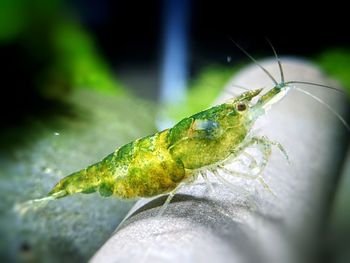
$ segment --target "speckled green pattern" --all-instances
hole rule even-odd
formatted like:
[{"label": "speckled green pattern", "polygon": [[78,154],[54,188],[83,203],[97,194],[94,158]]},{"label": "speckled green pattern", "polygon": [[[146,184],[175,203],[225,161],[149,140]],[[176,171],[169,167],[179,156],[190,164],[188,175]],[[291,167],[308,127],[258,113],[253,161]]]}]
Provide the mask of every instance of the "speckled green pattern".
[{"label": "speckled green pattern", "polygon": [[169,138],[171,147],[169,149],[173,157],[182,161],[186,169],[195,169],[215,163],[226,158],[237,146],[244,138],[247,132],[244,115],[238,114],[233,104],[222,104],[187,118],[182,121],[170,130]]},{"label": "speckled green pattern", "polygon": [[[167,136],[169,131],[167,130],[135,141],[133,149],[132,159],[126,169],[120,169],[118,164],[115,173],[116,182],[114,190],[114,194],[119,197],[125,198],[142,197],[148,197],[157,195],[168,192],[176,187],[186,175],[185,170],[181,162],[176,162],[170,154],[167,148]],[[114,161],[118,163],[118,158]]]},{"label": "speckled green pattern", "polygon": [[165,131],[148,136],[125,145],[118,149],[116,152],[109,155],[100,162],[73,174],[61,180],[50,193],[50,196],[61,191],[65,191],[65,194],[59,197],[76,193],[89,193],[99,191],[102,196],[114,195],[121,198],[147,197],[161,194],[169,191],[175,188],[178,183],[185,177],[185,169],[180,161],[176,162],[169,153],[167,145],[167,137],[169,130]]}]

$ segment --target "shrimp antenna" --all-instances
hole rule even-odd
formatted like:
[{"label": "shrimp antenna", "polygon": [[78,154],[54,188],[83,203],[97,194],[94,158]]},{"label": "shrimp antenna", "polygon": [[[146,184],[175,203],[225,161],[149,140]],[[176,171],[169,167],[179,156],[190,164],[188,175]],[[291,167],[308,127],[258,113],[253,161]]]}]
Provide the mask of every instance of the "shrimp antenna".
[{"label": "shrimp antenna", "polygon": [[253,57],[244,49],[239,45],[230,37],[228,38],[249,58],[260,68],[265,72],[274,83],[277,87],[278,83],[274,77],[260,64],[258,63],[256,59],[253,58],[255,57]]},{"label": "shrimp antenna", "polygon": [[289,81],[285,83],[286,85],[291,84],[303,84],[315,86],[323,87],[328,89],[338,91],[336,92],[344,93],[344,91],[336,88],[334,87],[329,86],[321,84],[311,82],[301,81]]},{"label": "shrimp antenna", "polygon": [[309,92],[297,87],[294,87],[296,90],[309,96],[323,105],[338,118],[347,129],[349,132],[350,130],[350,126],[340,114],[336,111],[329,105],[323,101],[323,100],[316,96],[310,93]]},{"label": "shrimp antenna", "polygon": [[232,87],[236,87],[247,91],[251,90],[251,89],[244,87],[240,85],[235,84],[231,84]]},{"label": "shrimp antenna", "polygon": [[267,38],[265,38],[268,43],[272,49],[273,52],[278,64],[280,72],[281,79],[281,83],[284,84],[285,78],[284,79],[284,74],[282,66],[282,63],[279,57],[278,56],[276,51],[270,40]]},{"label": "shrimp antenna", "polygon": [[345,92],[341,90],[333,87],[321,84],[314,83],[310,82],[302,81],[291,81],[285,82],[284,71],[283,73],[282,63],[278,56],[276,51],[270,40],[267,38],[265,38],[266,40],[269,44],[272,49],[279,66],[281,76],[281,80],[282,84],[303,84],[317,86],[322,87],[340,92],[340,93],[344,93]]},{"label": "shrimp antenna", "polygon": [[341,93],[345,93],[342,90],[329,86],[326,85],[309,82],[303,81],[291,81],[285,82],[284,74],[282,66],[282,63],[278,56],[276,51],[270,40],[267,38],[265,38],[266,40],[269,44],[272,49],[279,66],[281,76],[281,80],[282,84],[303,84],[317,86],[326,88],[337,91]]}]

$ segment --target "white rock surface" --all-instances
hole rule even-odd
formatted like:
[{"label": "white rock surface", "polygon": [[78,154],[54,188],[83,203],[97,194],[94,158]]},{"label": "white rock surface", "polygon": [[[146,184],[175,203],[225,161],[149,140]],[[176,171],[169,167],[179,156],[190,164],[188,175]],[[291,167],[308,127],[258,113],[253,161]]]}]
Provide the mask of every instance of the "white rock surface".
[{"label": "white rock surface", "polygon": [[[105,262],[287,262],[310,262],[317,253],[318,243],[322,226],[329,207],[329,201],[333,192],[345,151],[344,142],[346,131],[337,118],[324,107],[312,99],[296,91],[291,91],[288,95],[255,125],[260,129],[259,133],[279,142],[287,149],[293,165],[289,166],[279,151],[274,150],[269,164],[264,173],[264,178],[278,198],[265,191],[257,181],[237,180],[232,181],[240,187],[248,189],[252,194],[248,197],[234,193],[211,177],[216,192],[210,194],[202,181],[182,189],[175,197],[162,217],[155,216],[166,197],[157,198],[152,201],[147,200],[139,201],[129,214],[128,218],[90,261],[94,263]],[[287,80],[301,80],[336,85],[328,80],[313,64],[300,60],[287,58],[282,59]],[[227,87],[234,92],[241,92],[232,83],[251,88],[272,87],[271,81],[256,65],[251,65],[240,72]],[[322,88],[298,85],[317,95],[340,112],[344,112],[347,105],[342,95]],[[266,60],[261,63],[279,79],[277,66],[275,60]],[[232,95],[224,94],[218,101],[225,99]]]}]

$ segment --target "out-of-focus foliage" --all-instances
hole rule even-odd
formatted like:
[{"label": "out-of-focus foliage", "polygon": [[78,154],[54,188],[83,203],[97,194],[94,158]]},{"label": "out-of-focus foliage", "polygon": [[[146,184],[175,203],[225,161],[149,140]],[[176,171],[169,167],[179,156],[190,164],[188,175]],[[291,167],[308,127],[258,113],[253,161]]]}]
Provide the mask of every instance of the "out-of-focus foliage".
[{"label": "out-of-focus foliage", "polygon": [[237,72],[240,67],[236,67],[232,68],[227,66],[213,65],[202,70],[199,74],[189,85],[188,91],[185,98],[185,101],[182,101],[181,104],[170,105],[168,109],[168,113],[169,117],[177,121],[185,117],[201,111],[211,106],[212,104],[218,96],[234,73]]},{"label": "out-of-focus foliage", "polygon": [[45,87],[46,92],[50,92],[54,94],[48,94],[50,97],[55,96],[55,86],[60,85],[74,87],[87,88],[103,92],[116,93],[120,95],[125,93],[124,87],[114,78],[112,73],[106,63],[99,54],[94,44],[93,38],[77,24],[73,23],[59,23],[53,27],[53,28],[50,38],[53,49],[53,63],[47,75],[50,78]]},{"label": "out-of-focus foliage", "polygon": [[[58,11],[62,10],[63,5],[61,0],[52,0],[48,1],[44,0],[0,0],[0,43],[6,43],[11,42],[23,37],[27,34],[30,34],[31,28],[35,27],[37,22],[43,28],[57,19]],[[40,24],[43,20],[47,23]]]},{"label": "out-of-focus foliage", "polygon": [[36,75],[31,77],[35,80],[35,87],[41,96],[52,99],[59,99],[68,94],[70,90],[78,87],[91,89],[104,92],[116,93],[120,95],[125,93],[125,89],[115,78],[109,67],[97,49],[93,39],[87,31],[79,24],[78,19],[71,12],[65,1],[59,0],[45,1],[47,0],[2,0],[0,3],[0,45],[16,44],[17,47],[28,54],[32,61],[30,67],[36,66]]},{"label": "out-of-focus foliage", "polygon": [[10,41],[14,38],[21,32],[24,27],[25,17],[24,12],[26,11],[20,1],[12,0],[2,0],[0,3],[0,42],[5,42]]},{"label": "out-of-focus foliage", "polygon": [[316,59],[317,63],[330,75],[336,79],[341,82],[341,83],[350,95],[350,73],[349,75],[350,67],[350,50],[343,48],[344,49],[339,48],[337,49],[333,49],[325,51],[320,55]]}]

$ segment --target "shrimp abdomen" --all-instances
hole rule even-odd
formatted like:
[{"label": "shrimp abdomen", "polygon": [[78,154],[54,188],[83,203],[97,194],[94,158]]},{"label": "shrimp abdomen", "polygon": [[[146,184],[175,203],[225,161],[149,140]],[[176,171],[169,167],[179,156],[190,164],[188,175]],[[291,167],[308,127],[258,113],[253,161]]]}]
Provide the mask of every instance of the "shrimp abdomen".
[{"label": "shrimp abdomen", "polygon": [[142,197],[149,197],[166,193],[172,190],[187,176],[182,161],[173,159],[168,149],[167,139],[168,129],[150,136],[145,137],[125,145],[121,147],[101,161],[84,169],[74,173],[62,179],[51,191],[48,195],[60,197],[77,193],[92,193],[97,191],[103,196],[109,196],[113,195],[118,198],[127,199]]}]

